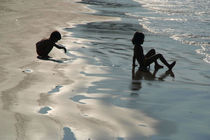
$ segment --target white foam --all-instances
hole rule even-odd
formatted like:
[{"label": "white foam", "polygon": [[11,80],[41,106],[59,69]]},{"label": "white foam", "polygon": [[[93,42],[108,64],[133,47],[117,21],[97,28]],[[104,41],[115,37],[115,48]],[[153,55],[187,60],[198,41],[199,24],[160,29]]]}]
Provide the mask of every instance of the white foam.
[{"label": "white foam", "polygon": [[140,25],[142,25],[144,29],[148,30],[150,32],[157,34],[162,34],[171,38],[184,44],[201,47],[201,50],[196,50],[196,52],[205,56],[204,62],[209,62],[210,50],[203,50],[202,45],[206,49],[210,47],[210,32],[209,28],[210,14],[209,9],[210,5],[210,1],[205,0],[199,2],[199,5],[196,1],[188,0],[185,1],[181,0],[149,0],[151,1],[143,0],[134,0],[139,3],[148,10],[143,10],[137,13],[133,13],[134,17],[138,18]]}]

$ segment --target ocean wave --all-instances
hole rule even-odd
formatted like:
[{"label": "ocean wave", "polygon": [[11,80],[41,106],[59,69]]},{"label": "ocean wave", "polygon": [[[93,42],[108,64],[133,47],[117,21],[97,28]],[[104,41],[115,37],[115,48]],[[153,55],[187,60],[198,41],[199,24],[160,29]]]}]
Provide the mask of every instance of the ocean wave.
[{"label": "ocean wave", "polygon": [[142,11],[130,14],[134,17],[138,18],[139,22],[144,28],[150,32],[157,34],[161,34],[165,36],[169,36],[171,38],[184,44],[201,47],[196,52],[205,56],[204,61],[209,63],[210,57],[209,59],[210,51],[206,48],[210,48],[210,14],[209,9],[210,5],[210,1],[202,0],[198,2],[194,0],[188,0],[184,1],[180,0],[153,0],[149,1],[145,0],[134,0],[140,3],[143,7],[147,9]]}]

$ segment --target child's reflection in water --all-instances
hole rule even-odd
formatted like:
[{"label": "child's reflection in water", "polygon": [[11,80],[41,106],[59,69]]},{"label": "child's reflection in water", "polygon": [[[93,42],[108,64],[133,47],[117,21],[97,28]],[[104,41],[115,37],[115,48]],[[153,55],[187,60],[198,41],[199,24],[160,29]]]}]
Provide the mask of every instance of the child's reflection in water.
[{"label": "child's reflection in water", "polygon": [[147,80],[151,81],[155,80],[164,81],[165,78],[169,76],[173,77],[174,78],[175,76],[173,72],[171,71],[167,71],[161,75],[159,76],[161,77],[156,77],[156,74],[158,70],[154,70],[152,74],[149,70],[145,70],[139,69],[136,71],[135,72],[135,67],[133,67],[132,72],[132,83],[131,90],[136,91],[141,89],[142,87],[141,80]]}]

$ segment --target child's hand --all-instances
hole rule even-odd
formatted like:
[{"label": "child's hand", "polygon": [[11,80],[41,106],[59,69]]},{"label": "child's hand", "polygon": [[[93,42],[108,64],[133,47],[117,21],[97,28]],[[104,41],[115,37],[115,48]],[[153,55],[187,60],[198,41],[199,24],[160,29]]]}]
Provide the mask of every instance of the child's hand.
[{"label": "child's hand", "polygon": [[134,67],[134,68],[138,65],[133,64],[132,67]]},{"label": "child's hand", "polygon": [[63,48],[65,53],[67,52],[66,48],[65,47]]}]

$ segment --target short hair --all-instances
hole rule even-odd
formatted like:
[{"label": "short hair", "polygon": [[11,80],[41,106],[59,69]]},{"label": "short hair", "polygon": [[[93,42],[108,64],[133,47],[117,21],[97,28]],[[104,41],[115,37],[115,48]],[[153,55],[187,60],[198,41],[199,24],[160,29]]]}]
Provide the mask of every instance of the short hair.
[{"label": "short hair", "polygon": [[132,42],[135,46],[137,44],[145,38],[144,34],[140,32],[135,32],[135,33],[132,39]]},{"label": "short hair", "polygon": [[50,36],[50,39],[56,40],[54,39],[60,40],[61,38],[61,34],[57,31],[53,31]]}]

